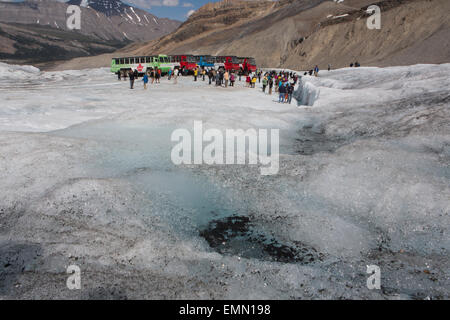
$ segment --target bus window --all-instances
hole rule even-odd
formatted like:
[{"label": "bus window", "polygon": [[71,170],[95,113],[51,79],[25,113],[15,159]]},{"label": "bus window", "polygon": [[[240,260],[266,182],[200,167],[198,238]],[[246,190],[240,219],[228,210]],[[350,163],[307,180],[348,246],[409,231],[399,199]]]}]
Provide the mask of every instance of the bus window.
[{"label": "bus window", "polygon": [[141,63],[145,63],[145,57],[141,57],[140,60]]},{"label": "bus window", "polygon": [[146,63],[151,63],[151,57],[146,57]]},{"label": "bus window", "polygon": [[117,66],[119,63],[119,59],[114,59],[114,62]]},{"label": "bus window", "polygon": [[120,60],[120,64],[123,65],[124,63],[124,58],[121,58]]},{"label": "bus window", "polygon": [[129,64],[130,62],[129,58],[125,58],[124,60],[125,64]]}]

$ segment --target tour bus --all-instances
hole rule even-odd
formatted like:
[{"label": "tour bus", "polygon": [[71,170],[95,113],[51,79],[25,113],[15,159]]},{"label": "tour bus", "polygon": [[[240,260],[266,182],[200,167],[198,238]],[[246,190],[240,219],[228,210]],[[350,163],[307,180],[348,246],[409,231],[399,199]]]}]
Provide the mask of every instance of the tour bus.
[{"label": "tour bus", "polygon": [[158,67],[161,71],[163,73],[168,73],[169,69],[173,70],[176,68],[180,67],[180,63],[176,61],[173,56],[161,55],[161,53],[158,57],[159,64]]},{"label": "tour bus", "polygon": [[180,69],[185,73],[192,71],[197,67],[196,59],[195,56],[191,55],[173,55],[172,54],[171,59],[178,64]]},{"label": "tour bus", "polygon": [[217,56],[215,59],[215,66],[219,68],[219,69],[222,68],[228,71],[239,71],[240,67],[238,59],[236,56]]},{"label": "tour bus", "polygon": [[143,74],[150,70],[157,68],[161,70],[161,73],[167,73],[169,69],[173,69],[180,65],[166,55],[159,55],[157,56],[145,56],[113,58],[111,64],[111,72],[116,73],[116,75],[119,71],[123,72],[136,71],[140,74]]},{"label": "tour bus", "polygon": [[204,68],[208,67],[213,68],[215,65],[215,57],[214,57],[210,55],[199,55],[195,56],[197,63],[198,66],[202,68]]},{"label": "tour bus", "polygon": [[157,56],[143,56],[141,57],[129,57],[113,58],[111,64],[111,72],[118,73],[119,71],[124,72],[134,71],[136,70],[141,74],[145,73],[148,70],[153,69],[158,66],[159,60]]},{"label": "tour bus", "polygon": [[256,65],[255,59],[251,57],[238,57],[239,64],[242,69],[245,73],[250,72],[255,72],[257,68]]},{"label": "tour bus", "polygon": [[240,70],[254,72],[256,69],[255,59],[250,57],[222,56],[217,57],[206,55],[197,56],[191,55],[174,55],[170,56],[164,55],[160,55],[156,56],[145,56],[129,57],[113,58],[111,64],[111,72],[115,73],[122,72],[136,71],[142,75],[148,71],[156,68],[160,69],[163,74],[168,72],[169,70],[179,68],[186,74],[194,70],[197,66],[204,67],[211,67],[222,68],[228,71],[238,71]]}]

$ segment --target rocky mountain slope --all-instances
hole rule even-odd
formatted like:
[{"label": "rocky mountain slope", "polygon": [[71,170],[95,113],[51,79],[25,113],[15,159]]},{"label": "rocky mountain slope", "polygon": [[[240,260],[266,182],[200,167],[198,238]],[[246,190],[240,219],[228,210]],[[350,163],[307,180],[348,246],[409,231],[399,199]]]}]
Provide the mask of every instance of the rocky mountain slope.
[{"label": "rocky mountain slope", "polygon": [[[174,32],[157,40],[142,44],[131,45],[128,49],[135,54],[174,53],[186,52],[219,55],[229,54],[255,57],[259,65],[265,67],[280,67],[298,69],[306,69],[316,64],[323,68],[330,63],[335,67],[343,67],[356,60],[365,65],[399,65],[417,63],[440,63],[450,61],[450,2],[446,0],[384,0],[380,1],[366,0],[350,0],[340,1],[308,0],[252,1],[229,0],[206,5],[198,10]],[[369,15],[366,11],[370,4],[377,4],[381,9],[381,30],[369,30],[366,23]]]},{"label": "rocky mountain slope", "polygon": [[0,23],[0,60],[7,62],[14,63],[37,64],[50,61],[71,59],[75,57],[97,55],[104,53],[112,52],[124,46],[127,42],[116,40],[111,40],[107,41],[74,32],[58,29],[43,25],[23,24],[10,24]]},{"label": "rocky mountain slope", "polygon": [[66,21],[68,16],[66,13],[67,7],[72,4],[80,6],[81,12],[81,29],[78,31],[83,34],[105,40],[129,40],[134,41],[155,39],[173,31],[180,25],[179,21],[172,20],[164,18],[161,19],[145,11],[129,6],[118,0],[72,0],[67,3],[63,3],[52,0],[28,0],[24,2],[13,3],[0,2],[0,22],[10,23],[33,24],[50,26],[58,29],[67,30]]},{"label": "rocky mountain slope", "polygon": [[[129,6],[118,0],[72,0],[68,3],[63,3],[52,0],[28,0],[24,2],[13,3],[9,2],[0,2],[0,59],[11,59],[15,61],[27,61],[36,62],[48,60],[66,59],[78,56],[94,55],[106,52],[111,52],[132,42],[156,39],[175,30],[181,22],[164,18],[159,18],[145,11]],[[70,4],[80,5],[81,13],[81,30],[68,30],[66,23],[68,16],[66,12]]]}]

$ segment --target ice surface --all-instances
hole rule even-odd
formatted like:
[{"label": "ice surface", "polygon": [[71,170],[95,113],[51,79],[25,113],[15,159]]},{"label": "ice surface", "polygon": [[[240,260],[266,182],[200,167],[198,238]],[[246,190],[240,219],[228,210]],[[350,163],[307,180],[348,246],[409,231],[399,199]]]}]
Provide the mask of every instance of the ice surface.
[{"label": "ice surface", "polygon": [[[384,68],[349,68],[321,72],[319,77],[305,76],[296,91],[297,103],[291,105],[277,104],[277,98],[238,83],[236,88],[216,88],[204,82],[180,77],[177,85],[165,80],[145,91],[139,79],[134,90],[104,69],[56,72],[42,72],[35,68],[0,64],[0,258],[0,288],[0,297],[126,298],[401,298],[449,298],[450,156],[450,64]],[[170,159],[171,133],[179,127],[192,131],[194,120],[203,121],[204,128],[231,129],[280,129],[280,172],[274,176],[261,176],[257,166],[243,165],[208,166],[204,165],[174,166]],[[70,293],[64,286],[68,264],[78,264],[84,273],[83,290]],[[367,290],[367,264],[380,265],[383,290]]]}]

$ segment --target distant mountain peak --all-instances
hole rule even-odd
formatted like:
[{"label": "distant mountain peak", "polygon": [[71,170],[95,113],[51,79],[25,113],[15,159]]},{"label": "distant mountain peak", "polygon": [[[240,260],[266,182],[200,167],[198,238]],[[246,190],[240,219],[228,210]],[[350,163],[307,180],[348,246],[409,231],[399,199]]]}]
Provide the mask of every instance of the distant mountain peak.
[{"label": "distant mountain peak", "polygon": [[88,7],[93,9],[98,12],[105,14],[107,16],[113,16],[120,15],[126,13],[128,9],[132,11],[135,9],[119,0],[70,0],[66,3],[72,5],[77,5],[83,7]]}]

